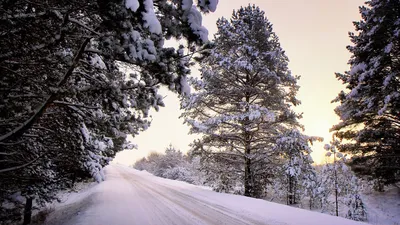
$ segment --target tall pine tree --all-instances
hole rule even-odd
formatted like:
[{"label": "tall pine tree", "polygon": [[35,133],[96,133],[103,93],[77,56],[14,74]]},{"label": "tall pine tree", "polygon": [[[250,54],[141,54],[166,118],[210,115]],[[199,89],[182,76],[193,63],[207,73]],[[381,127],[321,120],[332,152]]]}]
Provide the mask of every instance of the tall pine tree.
[{"label": "tall pine tree", "polygon": [[182,103],[186,111],[182,114],[187,124],[191,124],[191,133],[203,134],[202,138],[193,144],[194,151],[203,156],[203,164],[208,165],[210,170],[219,175],[227,187],[234,185],[235,180],[241,181],[244,188],[244,196],[261,197],[264,192],[264,188],[274,175],[273,172],[279,155],[275,150],[277,139],[289,129],[300,127],[297,120],[300,116],[293,111],[292,107],[300,103],[296,98],[298,77],[292,75],[288,68],[288,59],[281,47],[277,35],[273,32],[272,25],[265,16],[263,11],[255,6],[247,6],[233,12],[231,20],[222,18],[217,21],[218,30],[214,42],[215,46],[208,57],[201,63],[201,79],[192,80],[196,92]]},{"label": "tall pine tree", "polygon": [[359,174],[370,176],[386,184],[390,184],[400,181],[400,79],[400,0],[372,0],[366,2],[366,6],[359,7],[362,20],[354,23],[357,33],[349,33],[353,45],[347,47],[352,54],[349,62],[351,69],[343,74],[337,73],[336,77],[346,85],[347,90],[340,93],[334,101],[341,104],[334,111],[340,116],[341,122],[331,129],[337,132],[335,136],[348,141],[340,147],[340,151],[353,154],[352,165],[353,170]]}]

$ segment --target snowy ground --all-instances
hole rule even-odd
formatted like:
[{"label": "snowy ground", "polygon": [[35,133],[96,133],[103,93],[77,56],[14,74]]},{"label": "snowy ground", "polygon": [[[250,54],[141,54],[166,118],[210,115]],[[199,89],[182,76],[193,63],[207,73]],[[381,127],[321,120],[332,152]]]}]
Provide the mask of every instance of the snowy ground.
[{"label": "snowy ground", "polygon": [[132,225],[136,224],[141,225],[186,224],[190,225],[199,224],[226,224],[233,225],[237,224],[290,225],[357,225],[366,224],[349,220],[269,202],[262,200],[227,194],[216,193],[206,188],[192,185],[186,183],[158,178],[146,172],[137,171],[128,167],[117,165],[111,165],[106,168],[106,181],[74,195],[56,209],[48,218],[46,225]]},{"label": "snowy ground", "polygon": [[366,205],[368,216],[369,223],[376,225],[400,225],[400,190],[396,187],[391,186],[386,188],[385,192],[381,193],[373,191],[369,193],[366,193],[362,195],[363,200]]}]

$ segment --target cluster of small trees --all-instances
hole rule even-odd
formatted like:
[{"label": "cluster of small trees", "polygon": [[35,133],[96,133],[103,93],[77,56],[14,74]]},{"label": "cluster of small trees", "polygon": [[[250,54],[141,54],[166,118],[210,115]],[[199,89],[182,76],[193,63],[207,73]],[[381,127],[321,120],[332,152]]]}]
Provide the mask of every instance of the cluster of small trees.
[{"label": "cluster of small trees", "polygon": [[183,154],[180,150],[176,150],[175,148],[170,145],[166,150],[164,154],[155,152],[150,153],[148,156],[141,159],[136,162],[133,167],[139,170],[144,170],[149,172],[157,176],[169,179],[176,180],[184,181],[190,183],[195,183],[195,179],[196,181],[199,176],[195,176],[196,171],[194,168],[194,166],[188,156]]},{"label": "cluster of small trees", "polygon": [[329,144],[325,144],[326,156],[331,161],[323,165],[320,171],[320,194],[321,192],[320,200],[323,204],[321,206],[323,210],[327,210],[334,211],[333,215],[339,216],[339,206],[342,205],[347,211],[340,210],[346,218],[348,218],[359,221],[365,221],[367,218],[366,208],[360,195],[362,190],[362,181],[356,177],[347,164],[347,155],[344,155],[337,150],[337,146],[340,144],[338,140],[333,140],[329,146]]},{"label": "cluster of small trees", "polygon": [[136,163],[132,166],[136,169],[149,172],[157,176],[169,179],[183,181],[193,184],[201,185],[205,185],[204,175],[200,170],[199,166],[200,166],[199,158],[194,158],[182,153],[181,151],[176,149],[171,145],[167,147],[164,153],[151,152],[148,156],[136,161]]},{"label": "cluster of small trees", "polygon": [[358,179],[347,164],[347,156],[337,152],[335,146],[327,145],[328,150],[326,158],[327,162],[322,165],[311,165],[308,170],[304,170],[297,174],[294,185],[290,181],[286,181],[287,176],[280,173],[271,185],[267,186],[267,190],[270,192],[266,197],[270,200],[290,205],[294,204],[299,207],[303,208],[307,208],[311,210],[316,210],[333,215],[340,216],[359,221],[367,221],[367,211],[361,197],[362,189],[364,185],[361,179]]},{"label": "cluster of small trees", "polygon": [[[201,13],[207,13],[215,10],[217,1],[204,0],[192,1],[146,0],[53,0],[45,1],[5,0],[0,2],[0,176],[0,224],[14,223],[20,220],[23,206],[19,196],[26,200],[24,224],[29,224],[33,202],[41,203],[52,200],[57,191],[71,186],[76,180],[93,177],[98,181],[103,180],[102,169],[117,152],[129,147],[125,135],[135,135],[149,126],[149,122],[146,118],[150,109],[163,106],[162,97],[156,93],[160,85],[165,85],[172,91],[181,93],[187,90],[186,76],[189,72],[190,60],[183,54],[193,54],[199,51],[207,41],[207,31],[201,24]],[[176,48],[162,46],[164,41],[171,38],[187,40],[187,45]],[[130,73],[122,73],[124,67]]]}]

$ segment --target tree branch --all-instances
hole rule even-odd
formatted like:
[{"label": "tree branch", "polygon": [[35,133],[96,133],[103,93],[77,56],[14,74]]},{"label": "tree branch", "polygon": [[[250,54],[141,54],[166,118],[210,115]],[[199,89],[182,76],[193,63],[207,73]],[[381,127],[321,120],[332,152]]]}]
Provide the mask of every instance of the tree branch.
[{"label": "tree branch", "polygon": [[76,104],[62,101],[53,101],[54,104],[63,105],[73,106],[82,108],[93,109],[100,109],[100,107],[93,106],[89,106],[80,104]]},{"label": "tree branch", "polygon": [[3,169],[0,170],[0,173],[8,172],[16,170],[21,169],[30,165],[37,161],[37,160],[42,157],[40,156],[35,159],[27,163],[22,165],[9,168]]},{"label": "tree branch", "polygon": [[[0,142],[17,137],[21,137],[25,131],[31,127],[40,116],[44,113],[48,106],[55,100],[56,96],[54,93],[49,96],[47,96],[45,101],[38,107],[33,115],[19,126],[13,130],[9,132],[4,135],[0,136]],[[65,74],[63,78],[57,85],[57,87],[60,87],[65,84],[68,79],[72,74],[75,68],[85,49],[91,38],[86,38],[81,45],[80,48],[76,54],[71,66]]]}]

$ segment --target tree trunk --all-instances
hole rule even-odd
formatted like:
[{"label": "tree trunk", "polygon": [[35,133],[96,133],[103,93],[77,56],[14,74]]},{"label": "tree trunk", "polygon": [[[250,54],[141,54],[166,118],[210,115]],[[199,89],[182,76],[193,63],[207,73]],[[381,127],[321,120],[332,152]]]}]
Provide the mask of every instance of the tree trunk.
[{"label": "tree trunk", "polygon": [[334,169],[335,185],[335,208],[336,216],[338,216],[338,180],[337,173],[336,156],[336,151],[334,151]]},{"label": "tree trunk", "polygon": [[244,195],[246,196],[253,197],[253,187],[252,183],[251,168],[251,161],[250,159],[246,157],[245,162],[245,168],[244,187],[245,191]]},{"label": "tree trunk", "polygon": [[382,192],[384,192],[384,185],[382,180],[381,179],[377,179],[376,181],[375,179],[374,187],[373,187],[375,191]]},{"label": "tree trunk", "polygon": [[31,222],[32,211],[33,199],[32,197],[28,197],[26,200],[25,208],[24,210],[24,214],[23,225],[29,225]]},{"label": "tree trunk", "polygon": [[77,172],[75,172],[74,171],[73,176],[71,183],[71,188],[73,188],[76,182],[77,174]]},{"label": "tree trunk", "polygon": [[288,205],[292,205],[296,203],[295,200],[295,185],[294,180],[292,176],[289,176],[288,179],[288,192],[287,203]]},{"label": "tree trunk", "polygon": [[338,190],[336,186],[335,191],[335,204],[336,208],[335,206],[336,210],[335,208],[336,214],[337,217],[338,215]]},{"label": "tree trunk", "polygon": [[[254,184],[252,175],[251,166],[251,158],[250,160],[251,146],[250,135],[248,131],[247,132],[247,127],[250,123],[249,118],[246,118],[243,123],[244,127],[243,127],[245,143],[245,174],[244,187],[245,191],[244,196],[254,197],[254,189],[253,184]],[[245,112],[249,112],[250,95],[251,94],[246,91],[245,96],[245,100],[247,104],[245,108]],[[249,82],[250,78],[248,74],[246,74],[246,83]]]}]

